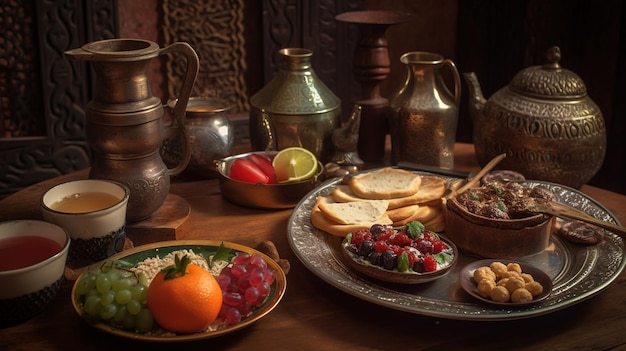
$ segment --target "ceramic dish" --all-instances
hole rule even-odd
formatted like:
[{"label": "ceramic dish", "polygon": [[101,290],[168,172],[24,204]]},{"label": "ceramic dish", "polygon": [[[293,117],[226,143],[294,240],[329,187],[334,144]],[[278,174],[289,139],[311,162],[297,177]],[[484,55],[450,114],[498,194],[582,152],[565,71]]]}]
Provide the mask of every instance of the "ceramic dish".
[{"label": "ceramic dish", "polygon": [[[595,245],[576,245],[561,239],[558,235],[552,235],[548,248],[541,253],[518,260],[531,264],[547,273],[553,281],[552,293],[540,302],[529,306],[507,307],[486,304],[465,293],[459,283],[459,273],[462,267],[477,260],[460,252],[457,264],[447,275],[428,284],[404,285],[382,283],[358,274],[345,263],[340,249],[341,239],[328,234],[312,226],[309,216],[318,195],[329,195],[341,179],[333,179],[323,183],[310,193],[295,207],[289,220],[287,229],[288,241],[295,254],[311,272],[329,284],[357,298],[385,307],[411,313],[458,320],[489,321],[511,320],[535,317],[570,307],[592,297],[601,292],[619,276],[626,264],[624,241],[617,235],[607,231],[603,241]],[[560,200],[582,210],[599,219],[619,224],[615,216],[595,200],[572,188],[548,182],[528,181],[529,186],[543,186],[554,192]]]},{"label": "ceramic dish", "polygon": [[456,264],[458,256],[458,251],[455,245],[450,241],[444,237],[440,237],[445,244],[452,248],[453,252],[453,259],[447,266],[439,270],[432,272],[421,273],[411,272],[403,272],[388,270],[371,264],[365,263],[356,255],[346,248],[349,244],[345,241],[340,246],[344,255],[345,261],[351,268],[363,275],[385,282],[400,284],[421,284],[429,282],[442,277],[449,273]]},{"label": "ceramic dish", "polygon": [[[531,305],[540,302],[549,296],[552,290],[553,284],[551,279],[546,273],[532,265],[523,262],[500,259],[486,259],[484,260],[476,261],[469,264],[462,268],[459,275],[459,280],[462,288],[469,294],[475,298],[489,304],[498,305],[505,308],[512,307],[514,308]],[[474,271],[480,267],[487,266],[496,261],[501,262],[506,265],[513,262],[519,263],[523,273],[527,273],[533,276],[533,279],[538,282],[543,286],[543,292],[534,298],[531,302],[518,303],[510,302],[506,303],[502,302],[498,302],[482,296],[478,292],[477,284],[473,278]]]},{"label": "ceramic dish", "polygon": [[[272,311],[278,304],[285,292],[286,286],[286,276],[278,264],[266,255],[254,249],[234,243],[224,242],[224,246],[238,252],[244,252],[250,254],[257,254],[262,256],[274,272],[276,277],[275,282],[271,285],[271,290],[265,303],[253,311],[251,315],[244,319],[240,323],[217,330],[190,334],[178,335],[158,336],[139,334],[115,328],[103,323],[91,323],[85,317],[80,303],[77,298],[76,288],[80,277],[76,280],[72,290],[72,303],[75,310],[82,318],[96,328],[113,335],[137,340],[159,342],[176,342],[198,340],[211,338],[234,332],[244,328],[256,322]],[[140,246],[124,251],[108,258],[114,260],[121,260],[131,264],[136,264],[148,258],[157,256],[162,257],[173,251],[189,249],[200,255],[214,254],[222,241],[200,240],[178,240],[176,241],[166,241]]]}]

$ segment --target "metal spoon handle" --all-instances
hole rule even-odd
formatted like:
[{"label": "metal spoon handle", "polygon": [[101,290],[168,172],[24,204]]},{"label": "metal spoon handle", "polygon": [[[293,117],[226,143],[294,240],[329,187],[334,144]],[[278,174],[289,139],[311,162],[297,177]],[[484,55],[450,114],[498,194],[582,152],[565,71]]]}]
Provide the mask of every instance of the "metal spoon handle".
[{"label": "metal spoon handle", "polygon": [[566,217],[571,219],[578,220],[595,225],[619,235],[623,238],[626,238],[626,228],[606,221],[600,220],[572,207],[562,204],[553,202],[549,202],[544,204],[536,204],[529,206],[529,210],[533,212],[553,215],[559,217]]}]

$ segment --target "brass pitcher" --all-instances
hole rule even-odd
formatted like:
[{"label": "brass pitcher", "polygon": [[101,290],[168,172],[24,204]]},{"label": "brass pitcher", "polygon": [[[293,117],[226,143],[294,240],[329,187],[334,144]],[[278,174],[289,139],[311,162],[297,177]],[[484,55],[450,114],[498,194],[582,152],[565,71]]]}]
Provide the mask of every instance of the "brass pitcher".
[{"label": "brass pitcher", "polygon": [[[392,140],[392,162],[405,161],[446,168],[452,168],[454,161],[454,146],[458,121],[458,107],[460,99],[460,76],[453,61],[444,58],[439,54],[424,52],[406,52],[399,60],[407,66],[407,76],[400,88],[393,94],[390,100],[390,129]],[[453,94],[449,91],[443,79],[441,70],[446,68],[452,73],[454,84]]]},{"label": "brass pitcher", "polygon": [[184,125],[185,111],[193,85],[197,76],[199,64],[198,56],[190,45],[180,42],[161,49],[155,42],[138,39],[112,39],[89,43],[79,48],[64,52],[75,60],[90,61],[95,73],[93,100],[88,103],[86,110],[86,129],[87,139],[95,157],[88,177],[111,179],[127,185],[131,192],[127,212],[127,221],[134,222],[148,218],[163,204],[169,191],[170,177],[183,171],[189,162],[191,155],[190,147],[187,143],[183,159],[175,168],[168,169],[160,155],[159,150],[164,138],[163,105],[160,99],[153,96],[148,79],[147,70],[150,60],[164,54],[181,54],[187,59],[186,75],[174,111],[174,117],[178,125]]}]

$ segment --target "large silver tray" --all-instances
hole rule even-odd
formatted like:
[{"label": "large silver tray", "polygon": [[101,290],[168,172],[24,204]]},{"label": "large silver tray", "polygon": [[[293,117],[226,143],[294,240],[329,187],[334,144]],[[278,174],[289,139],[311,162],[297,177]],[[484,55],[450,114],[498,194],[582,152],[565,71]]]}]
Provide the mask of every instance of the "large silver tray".
[{"label": "large silver tray", "polygon": [[[323,183],[302,199],[294,209],[288,224],[288,241],[295,254],[310,271],[331,285],[355,297],[386,307],[416,314],[461,320],[507,320],[527,318],[546,314],[574,305],[595,295],[608,286],[622,271],[625,265],[623,240],[613,233],[607,231],[603,243],[591,246],[576,245],[563,240],[557,235],[552,235],[550,248],[542,253],[523,259],[544,271],[552,278],[554,285],[553,292],[547,299],[526,308],[510,309],[481,303],[462,290],[459,281],[459,272],[466,264],[478,259],[461,254],[454,270],[442,278],[432,282],[416,286],[405,286],[378,282],[359,275],[347,266],[340,251],[341,238],[335,237],[312,226],[309,216],[318,195],[328,195],[340,180],[334,179]],[[530,180],[527,185],[546,187],[554,192],[562,202],[583,210],[596,218],[619,224],[617,218],[599,203],[574,189],[557,184]]]}]

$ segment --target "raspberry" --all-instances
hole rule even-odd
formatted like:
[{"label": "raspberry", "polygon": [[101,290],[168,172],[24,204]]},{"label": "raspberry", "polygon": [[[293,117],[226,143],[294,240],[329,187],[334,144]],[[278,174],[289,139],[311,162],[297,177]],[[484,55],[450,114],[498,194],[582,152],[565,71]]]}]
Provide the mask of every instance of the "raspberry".
[{"label": "raspberry", "polygon": [[381,240],[378,240],[373,243],[373,247],[374,251],[379,252],[383,252],[389,249],[389,245],[386,242]]},{"label": "raspberry", "polygon": [[444,242],[440,241],[436,241],[434,242],[433,243],[433,253],[439,253],[445,249],[446,249],[446,245]]},{"label": "raspberry", "polygon": [[431,231],[425,230],[423,233],[425,239],[432,242],[437,241],[439,240],[436,235],[436,234]]},{"label": "raspberry", "polygon": [[388,228],[383,232],[378,234],[376,238],[377,240],[381,240],[385,241],[389,239],[395,232],[393,228]]},{"label": "raspberry", "polygon": [[361,229],[352,233],[351,244],[355,245],[356,247],[360,246],[363,241],[363,240],[370,239],[372,238],[372,234],[366,229]]},{"label": "raspberry", "polygon": [[423,263],[424,269],[426,272],[430,272],[438,270],[437,269],[437,262],[434,257],[430,255],[426,255],[423,259]]},{"label": "raspberry", "polygon": [[397,234],[393,235],[389,238],[389,243],[395,245],[402,246],[406,246],[410,245],[412,240],[404,233],[398,232]]}]

